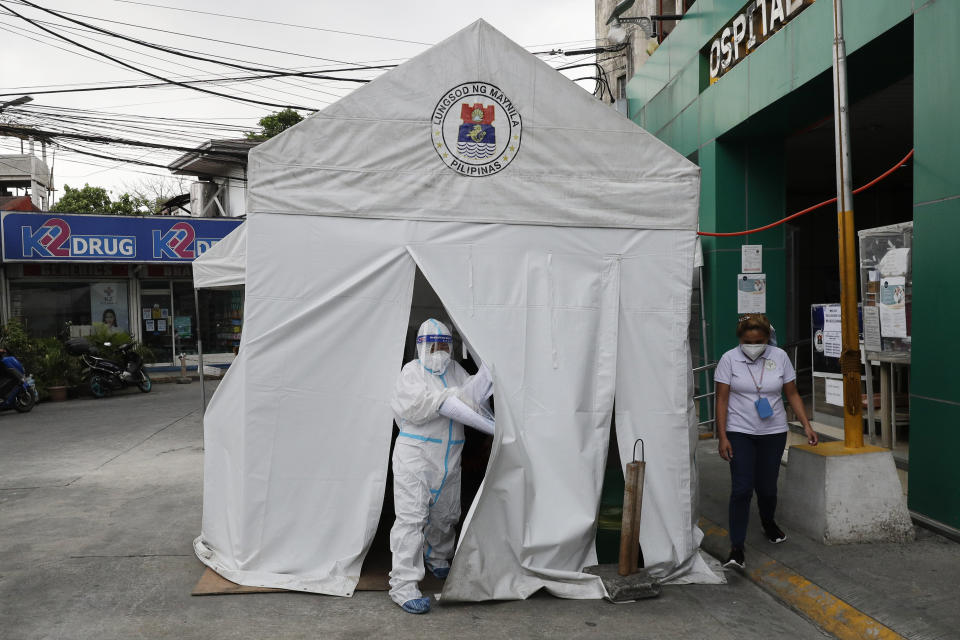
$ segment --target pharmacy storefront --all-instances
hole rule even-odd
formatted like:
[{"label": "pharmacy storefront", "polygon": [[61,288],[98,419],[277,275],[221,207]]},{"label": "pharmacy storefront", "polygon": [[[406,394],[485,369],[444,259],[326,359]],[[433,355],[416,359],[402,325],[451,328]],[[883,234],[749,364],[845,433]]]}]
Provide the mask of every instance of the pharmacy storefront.
[{"label": "pharmacy storefront", "polygon": [[129,333],[152,350],[157,363],[172,363],[176,353],[196,354],[198,336],[202,339],[205,351],[212,353],[234,353],[239,342],[242,317],[242,291],[201,292],[199,322],[193,292],[191,261],[240,225],[243,220],[147,216],[139,217],[3,212],[0,224],[2,231],[3,265],[0,281],[2,321],[18,320],[32,337],[54,337],[69,321],[76,333],[88,332],[97,322]]}]

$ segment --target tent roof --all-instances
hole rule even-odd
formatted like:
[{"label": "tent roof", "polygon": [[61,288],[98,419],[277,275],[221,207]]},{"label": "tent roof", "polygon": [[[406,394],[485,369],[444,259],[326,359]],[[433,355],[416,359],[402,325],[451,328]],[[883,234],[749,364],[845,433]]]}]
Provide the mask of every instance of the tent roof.
[{"label": "tent roof", "polygon": [[212,247],[197,258],[192,263],[195,288],[237,288],[244,285],[246,272],[247,224],[241,224],[221,240],[215,243]]},{"label": "tent roof", "polygon": [[[699,168],[483,21],[478,21],[249,152],[248,211],[354,217],[571,226],[695,230],[698,220]],[[502,168],[489,176],[465,175],[449,165],[458,159],[473,162],[457,144],[471,141],[494,154],[485,171],[498,161]],[[484,120],[460,120],[476,108],[497,108]],[[480,138],[464,137],[478,121],[481,125]]]}]

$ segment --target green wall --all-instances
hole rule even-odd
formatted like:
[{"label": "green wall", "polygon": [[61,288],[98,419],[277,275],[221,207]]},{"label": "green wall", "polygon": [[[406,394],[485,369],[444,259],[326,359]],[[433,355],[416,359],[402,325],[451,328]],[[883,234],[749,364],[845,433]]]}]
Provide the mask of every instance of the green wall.
[{"label": "green wall", "polygon": [[[952,462],[953,451],[960,450],[960,387],[950,373],[960,354],[951,330],[960,316],[960,298],[955,275],[960,272],[954,257],[960,236],[960,174],[951,160],[960,144],[960,83],[955,82],[960,51],[960,3],[956,0],[844,0],[846,46],[851,55],[850,78],[851,100],[891,81],[899,73],[914,73],[914,275],[909,508],[954,527],[960,526],[960,466]],[[832,1],[818,0],[713,85],[699,91],[704,73],[700,51],[744,4],[744,0],[699,0],[628,85],[629,113],[633,120],[687,157],[696,152],[702,172],[700,228],[704,231],[734,231],[758,226],[785,216],[784,135],[831,113]],[[784,326],[786,275],[783,227],[744,238],[704,238],[708,337],[714,359],[735,343],[736,299],[733,281],[740,269],[740,245],[758,243],[764,245],[764,269],[768,276],[768,311],[775,326]],[[895,46],[912,15],[913,59]],[[895,35],[878,44],[877,37],[896,27]]]},{"label": "green wall", "polygon": [[954,157],[960,147],[960,89],[957,66],[960,55],[960,1],[939,0],[921,5],[914,15],[914,102],[915,118],[913,291],[909,508],[960,529],[960,467],[952,457],[960,448],[960,390],[954,365],[960,358],[960,350],[954,337],[960,310],[958,250],[960,235],[960,175]]},{"label": "green wall", "polygon": [[[771,222],[785,216],[783,137],[788,132],[830,114],[832,107],[832,3],[828,0],[814,2],[713,85],[700,91],[705,72],[700,51],[743,5],[745,0],[697,0],[687,15],[627,85],[630,118],[684,155],[696,152],[702,170],[701,227],[703,231],[737,231]],[[735,344],[736,301],[733,282],[740,269],[739,247],[743,244],[764,244],[764,270],[768,277],[767,311],[775,327],[785,328],[786,271],[783,227],[756,235],[704,240],[707,288],[708,341],[714,359]],[[911,0],[845,0],[847,49],[850,54],[912,15]],[[888,56],[876,64],[883,69],[897,64],[898,52],[879,51],[869,57]]]},{"label": "green wall", "polygon": [[[699,157],[703,179],[701,194],[701,230],[734,230],[759,227],[783,217],[784,205],[783,175],[784,167],[782,146],[775,141],[752,141],[724,143],[714,140],[701,147]],[[714,360],[736,344],[735,330],[737,319],[736,278],[741,266],[741,244],[763,244],[763,268],[768,280],[767,305],[768,316],[775,327],[785,327],[785,273],[784,228],[782,226],[751,235],[747,241],[742,237],[702,237],[705,267],[706,316],[708,320],[708,338]]]}]

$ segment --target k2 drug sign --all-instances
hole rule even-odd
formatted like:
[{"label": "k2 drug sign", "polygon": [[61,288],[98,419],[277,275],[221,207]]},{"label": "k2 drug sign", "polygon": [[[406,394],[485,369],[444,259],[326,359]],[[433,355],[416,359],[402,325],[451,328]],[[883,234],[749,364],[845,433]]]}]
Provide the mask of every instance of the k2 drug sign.
[{"label": "k2 drug sign", "polygon": [[237,219],[205,219],[163,216],[128,217],[69,214],[48,214],[4,212],[2,220],[3,261],[8,262],[102,262],[161,263],[192,262],[243,222]]}]

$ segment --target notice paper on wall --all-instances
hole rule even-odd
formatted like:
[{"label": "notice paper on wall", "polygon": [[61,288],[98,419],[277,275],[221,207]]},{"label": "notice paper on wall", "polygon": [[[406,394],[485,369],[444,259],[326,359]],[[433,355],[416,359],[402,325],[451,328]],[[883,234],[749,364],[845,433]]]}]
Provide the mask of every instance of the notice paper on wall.
[{"label": "notice paper on wall", "polygon": [[882,348],[880,321],[880,312],[878,306],[863,306],[863,325],[864,347],[866,351],[875,352],[880,352]]},{"label": "notice paper on wall", "polygon": [[762,245],[741,245],[741,271],[744,273],[760,273],[763,271],[762,266]]},{"label": "notice paper on wall", "polygon": [[838,304],[831,304],[823,307],[824,315],[823,340],[824,355],[828,357],[839,358],[842,351],[842,339],[841,306]]},{"label": "notice paper on wall", "polygon": [[905,277],[894,277],[882,278],[880,282],[879,307],[881,335],[884,337],[907,338],[905,299]]},{"label": "notice paper on wall", "polygon": [[840,380],[827,378],[825,381],[825,389],[826,403],[829,404],[842,407],[844,405],[843,396],[843,380]]},{"label": "notice paper on wall", "polygon": [[766,313],[766,281],[765,274],[759,273],[755,274],[738,274],[738,314],[753,313]]}]

